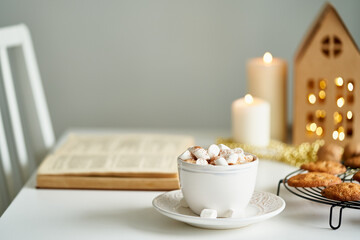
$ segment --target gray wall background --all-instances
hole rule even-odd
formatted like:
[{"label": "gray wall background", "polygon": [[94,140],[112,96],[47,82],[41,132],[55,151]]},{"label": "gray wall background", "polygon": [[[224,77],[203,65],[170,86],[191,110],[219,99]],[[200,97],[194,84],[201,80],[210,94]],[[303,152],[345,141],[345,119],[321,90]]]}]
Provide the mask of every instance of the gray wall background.
[{"label": "gray wall background", "polygon": [[[289,64],[289,94],[288,98],[289,122],[291,124],[292,83],[293,56],[304,35],[325,1],[317,0],[266,0],[220,1],[188,0],[178,1],[156,0],[86,0],[57,1],[35,0],[0,0],[0,27],[22,23],[27,24],[31,32],[55,131],[58,136],[69,127],[172,128],[231,128],[231,116],[230,105],[233,100],[242,96],[247,92],[246,73],[246,63],[248,59],[262,55],[265,51],[269,51],[276,57],[286,58]],[[360,44],[360,1],[354,0],[330,1],[337,9],[358,44]]]}]

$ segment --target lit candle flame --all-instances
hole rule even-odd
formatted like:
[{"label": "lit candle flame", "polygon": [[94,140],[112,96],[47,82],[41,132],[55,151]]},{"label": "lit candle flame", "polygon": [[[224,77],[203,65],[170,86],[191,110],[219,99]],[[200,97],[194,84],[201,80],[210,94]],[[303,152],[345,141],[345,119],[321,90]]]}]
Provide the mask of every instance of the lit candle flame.
[{"label": "lit candle flame", "polygon": [[244,98],[245,98],[245,103],[248,104],[252,104],[253,103],[253,99],[252,95],[248,94],[246,94]]},{"label": "lit candle flame", "polygon": [[263,61],[267,64],[271,63],[273,59],[273,58],[270,52],[266,52],[263,57]]}]

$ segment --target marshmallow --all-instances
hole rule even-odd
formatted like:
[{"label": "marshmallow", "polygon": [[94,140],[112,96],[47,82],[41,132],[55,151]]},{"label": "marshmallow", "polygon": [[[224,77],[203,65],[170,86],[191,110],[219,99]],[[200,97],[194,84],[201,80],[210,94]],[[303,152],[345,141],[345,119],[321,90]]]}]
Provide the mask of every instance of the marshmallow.
[{"label": "marshmallow", "polygon": [[236,164],[238,160],[239,156],[238,154],[234,153],[233,153],[229,155],[226,160],[227,160],[228,164]]},{"label": "marshmallow", "polygon": [[240,148],[231,149],[223,144],[216,145],[212,144],[206,149],[199,146],[194,146],[189,148],[177,158],[188,163],[200,165],[217,165],[221,166],[232,165],[240,164],[248,162],[252,162],[255,158],[251,155],[245,155],[244,149]]},{"label": "marshmallow", "polygon": [[196,160],[196,164],[201,165],[208,165],[207,159],[206,161],[204,158],[200,158]]},{"label": "marshmallow", "polygon": [[189,150],[197,159],[200,158],[204,158],[206,160],[210,159],[210,157],[205,149],[202,148],[198,146],[196,146],[189,149]]},{"label": "marshmallow", "polygon": [[188,159],[186,160],[182,160],[185,162],[193,164],[196,164],[196,160],[192,159]]},{"label": "marshmallow", "polygon": [[233,153],[231,149],[222,149],[224,150],[220,150],[220,152],[219,156],[225,158],[227,158]]},{"label": "marshmallow", "polygon": [[188,150],[186,150],[186,151],[182,153],[179,157],[181,160],[193,159],[193,157],[190,151]]},{"label": "marshmallow", "polygon": [[225,214],[224,217],[227,218],[235,218],[240,216],[241,215],[239,211],[233,209],[229,209]]},{"label": "marshmallow", "polygon": [[201,212],[200,217],[203,218],[217,218],[217,211],[213,209],[203,209]]},{"label": "marshmallow", "polygon": [[211,158],[218,156],[220,152],[220,148],[217,145],[213,144],[209,146],[208,150],[208,154],[210,157]]},{"label": "marshmallow", "polygon": [[222,157],[219,158],[215,160],[215,165],[219,165],[223,166],[228,165],[228,162]]},{"label": "marshmallow", "polygon": [[244,155],[244,150],[241,148],[236,148],[232,150],[234,151],[232,152],[239,154],[240,156],[240,154]]},{"label": "marshmallow", "polygon": [[227,146],[223,144],[220,144],[217,146],[221,149],[219,150],[229,150],[231,149]]},{"label": "marshmallow", "polygon": [[246,157],[245,155],[237,155],[239,156],[238,161],[239,163],[243,163],[247,162]]},{"label": "marshmallow", "polygon": [[180,206],[186,208],[188,208],[189,207],[185,199],[186,198],[182,198],[180,201]]},{"label": "marshmallow", "polygon": [[251,155],[246,155],[245,157],[245,161],[250,162],[254,160],[254,157]]}]

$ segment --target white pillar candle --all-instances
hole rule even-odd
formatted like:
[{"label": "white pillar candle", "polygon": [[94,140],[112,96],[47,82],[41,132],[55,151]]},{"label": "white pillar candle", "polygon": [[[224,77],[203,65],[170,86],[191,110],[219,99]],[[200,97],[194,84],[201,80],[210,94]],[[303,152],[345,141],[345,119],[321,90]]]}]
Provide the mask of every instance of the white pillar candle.
[{"label": "white pillar candle", "polygon": [[247,65],[248,77],[248,87],[249,93],[256,97],[262,98],[270,103],[271,109],[271,138],[285,142],[287,139],[287,88],[287,64],[285,60],[277,58],[272,58],[271,54],[267,52],[264,54],[263,58],[255,58],[250,60]]},{"label": "white pillar candle", "polygon": [[232,127],[233,137],[234,141],[241,143],[249,144],[257,146],[266,146],[269,144],[270,136],[270,104],[263,100],[258,98],[254,98],[248,93],[244,98],[236,99],[232,104]]}]

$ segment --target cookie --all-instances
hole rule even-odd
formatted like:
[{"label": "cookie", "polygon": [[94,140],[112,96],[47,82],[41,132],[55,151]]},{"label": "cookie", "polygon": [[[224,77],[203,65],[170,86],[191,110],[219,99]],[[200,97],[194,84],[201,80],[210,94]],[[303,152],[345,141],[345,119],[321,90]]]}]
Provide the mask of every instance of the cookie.
[{"label": "cookie", "polygon": [[322,196],[323,196],[330,199],[341,201],[359,201],[360,199],[360,184],[347,182],[342,183],[330,186],[321,191]]},{"label": "cookie", "polygon": [[359,171],[353,175],[353,179],[359,182],[360,182],[360,171]]},{"label": "cookie", "polygon": [[357,157],[354,157],[347,159],[344,161],[344,165],[352,168],[360,168],[360,156],[355,156]]},{"label": "cookie", "polygon": [[331,174],[318,172],[310,172],[308,173],[296,175],[290,178],[287,182],[289,186],[296,187],[317,187],[328,186],[336,184],[341,183],[341,179],[338,177]]},{"label": "cookie", "polygon": [[307,170],[310,172],[325,172],[331,174],[337,175],[346,172],[346,167],[340,163],[339,162],[329,161],[318,161],[316,162],[311,162],[303,164],[300,168],[306,170]]},{"label": "cookie", "polygon": [[317,159],[320,161],[330,161],[341,162],[342,157],[344,150],[341,146],[334,144],[325,144],[324,146],[320,147],[317,153]]},{"label": "cookie", "polygon": [[346,160],[355,156],[356,156],[360,155],[360,142],[349,142],[351,143],[347,144],[344,150],[344,155],[343,153],[344,160]]}]

